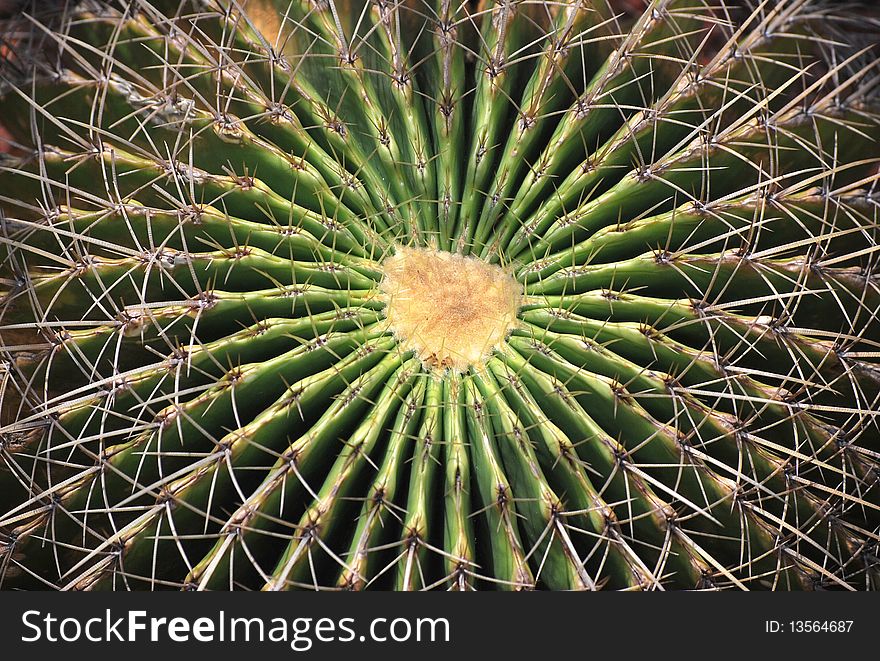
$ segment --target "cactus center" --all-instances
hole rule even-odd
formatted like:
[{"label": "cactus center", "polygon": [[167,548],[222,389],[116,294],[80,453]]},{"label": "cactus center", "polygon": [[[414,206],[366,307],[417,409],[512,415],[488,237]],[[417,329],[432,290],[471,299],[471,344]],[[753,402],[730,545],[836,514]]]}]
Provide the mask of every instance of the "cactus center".
[{"label": "cactus center", "polygon": [[479,259],[431,249],[399,247],[383,264],[384,276],[380,287],[387,306],[386,315],[395,334],[405,348],[414,350],[425,364],[437,369],[467,370],[470,366],[484,362],[494,348],[504,340],[516,317],[521,297],[521,287],[507,270]]}]

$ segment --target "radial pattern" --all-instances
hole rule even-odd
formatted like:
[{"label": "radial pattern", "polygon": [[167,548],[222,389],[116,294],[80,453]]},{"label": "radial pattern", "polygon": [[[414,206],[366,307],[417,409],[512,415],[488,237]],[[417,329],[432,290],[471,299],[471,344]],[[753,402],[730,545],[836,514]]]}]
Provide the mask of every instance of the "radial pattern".
[{"label": "radial pattern", "polygon": [[[0,67],[0,218],[2,222],[2,423],[0,439],[0,587],[102,589],[681,589],[876,589],[880,584],[880,316],[878,200],[877,26],[830,15],[812,0],[741,3],[653,0],[636,16],[615,13],[603,0],[538,1],[122,0],[78,3],[10,21]],[[464,359],[423,351],[390,322],[386,267],[417,253],[512,275],[518,309],[485,348]],[[411,307],[471,318],[440,287],[415,287]]]}]

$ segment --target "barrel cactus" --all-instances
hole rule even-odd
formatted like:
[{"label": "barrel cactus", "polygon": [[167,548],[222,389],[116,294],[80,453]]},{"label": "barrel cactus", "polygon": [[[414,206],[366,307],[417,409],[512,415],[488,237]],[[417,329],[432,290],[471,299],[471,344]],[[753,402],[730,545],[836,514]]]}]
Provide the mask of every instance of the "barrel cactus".
[{"label": "barrel cactus", "polygon": [[0,72],[0,165],[2,408],[0,427],[0,588],[51,589],[877,589],[880,585],[880,271],[877,22],[814,0],[650,0],[631,13],[605,0],[121,0],[38,4],[5,19]]}]

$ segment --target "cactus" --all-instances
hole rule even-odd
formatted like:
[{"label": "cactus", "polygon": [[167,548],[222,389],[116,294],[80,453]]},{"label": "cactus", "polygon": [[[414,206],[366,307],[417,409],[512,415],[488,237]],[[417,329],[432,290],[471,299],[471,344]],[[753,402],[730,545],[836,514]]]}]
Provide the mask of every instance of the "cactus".
[{"label": "cactus", "polygon": [[880,585],[880,258],[876,20],[807,0],[652,0],[631,16],[601,0],[404,0],[120,0],[76,2],[7,18],[0,71],[0,220],[2,224],[2,426],[0,430],[0,588],[72,589],[877,589]]}]

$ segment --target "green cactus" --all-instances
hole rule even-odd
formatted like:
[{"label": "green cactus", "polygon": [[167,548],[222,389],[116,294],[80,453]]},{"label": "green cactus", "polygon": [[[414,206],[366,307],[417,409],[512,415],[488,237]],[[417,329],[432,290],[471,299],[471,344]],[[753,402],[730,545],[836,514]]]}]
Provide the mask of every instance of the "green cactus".
[{"label": "green cactus", "polygon": [[877,589],[880,585],[880,229],[880,129],[875,20],[809,0],[651,0],[637,16],[617,12],[603,0],[402,0],[121,0],[77,2],[7,19],[0,71],[0,220],[2,224],[2,426],[0,430],[0,588],[121,589]]}]

